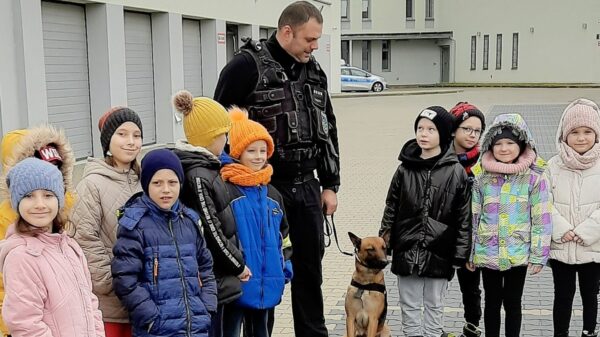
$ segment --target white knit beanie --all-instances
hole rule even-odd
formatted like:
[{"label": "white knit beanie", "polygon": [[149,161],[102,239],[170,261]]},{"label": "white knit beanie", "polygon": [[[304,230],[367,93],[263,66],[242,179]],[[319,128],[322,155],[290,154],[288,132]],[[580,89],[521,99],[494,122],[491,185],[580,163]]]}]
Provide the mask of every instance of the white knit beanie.
[{"label": "white knit beanie", "polygon": [[593,101],[582,98],[578,98],[567,106],[563,114],[563,118],[561,134],[561,140],[565,141],[570,132],[579,127],[587,127],[593,130],[596,135],[597,140],[600,136],[600,119],[599,108]]}]

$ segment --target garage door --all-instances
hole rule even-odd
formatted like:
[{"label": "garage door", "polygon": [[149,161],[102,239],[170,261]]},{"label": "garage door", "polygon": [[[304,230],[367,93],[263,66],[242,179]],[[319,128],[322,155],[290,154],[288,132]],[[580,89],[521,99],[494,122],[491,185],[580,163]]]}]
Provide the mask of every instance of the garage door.
[{"label": "garage door", "polygon": [[202,96],[203,92],[202,87],[202,69],[200,21],[183,19],[183,54],[184,76],[184,87],[195,96]]},{"label": "garage door", "polygon": [[43,36],[46,83],[47,91],[48,118],[50,123],[65,130],[77,158],[92,156],[92,141],[91,120],[86,31],[86,24],[84,7],[77,5],[42,2],[42,14]]},{"label": "garage door", "polygon": [[151,144],[156,142],[156,125],[154,91],[154,79],[153,64],[152,41],[151,18],[149,14],[126,12],[124,17],[126,57],[126,71],[128,106],[139,114],[143,124],[144,144]]}]

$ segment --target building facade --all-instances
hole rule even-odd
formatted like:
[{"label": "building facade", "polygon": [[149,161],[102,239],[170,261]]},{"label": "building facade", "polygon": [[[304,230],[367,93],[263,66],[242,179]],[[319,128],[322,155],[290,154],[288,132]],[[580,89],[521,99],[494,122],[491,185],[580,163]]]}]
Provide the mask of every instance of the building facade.
[{"label": "building facade", "polygon": [[[64,128],[71,142],[77,158],[102,155],[97,124],[100,116],[111,106],[127,105],[140,114],[144,125],[144,144],[172,142],[183,135],[180,117],[175,114],[171,102],[173,92],[186,88],[195,95],[212,97],[220,71],[241,45],[243,37],[266,38],[275,31],[279,14],[292,0],[170,0],[43,1],[37,0],[2,0],[0,4],[0,92],[0,128],[3,133],[13,129],[48,123]],[[332,60],[339,60],[339,5],[338,1],[312,0],[324,15],[324,27],[319,50],[314,54],[330,77],[339,78],[339,69],[331,67]],[[339,91],[339,81],[331,81],[333,91]]]},{"label": "building facade", "polygon": [[600,83],[600,2],[595,0],[566,1],[562,0],[497,1],[491,0],[341,0],[341,55],[346,62],[386,78],[389,84],[407,85],[422,84],[435,84],[448,82],[471,83]]}]

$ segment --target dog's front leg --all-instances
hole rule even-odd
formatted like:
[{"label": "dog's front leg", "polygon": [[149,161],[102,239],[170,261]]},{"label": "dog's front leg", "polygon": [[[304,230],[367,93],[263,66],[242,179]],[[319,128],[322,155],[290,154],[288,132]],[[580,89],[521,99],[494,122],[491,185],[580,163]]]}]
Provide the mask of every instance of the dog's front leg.
[{"label": "dog's front leg", "polygon": [[356,336],[355,317],[356,316],[348,314],[346,320],[346,330],[347,332],[346,337],[354,337]]},{"label": "dog's front leg", "polygon": [[367,337],[376,337],[377,335],[378,323],[378,319],[377,317],[369,316],[369,320],[367,330]]}]

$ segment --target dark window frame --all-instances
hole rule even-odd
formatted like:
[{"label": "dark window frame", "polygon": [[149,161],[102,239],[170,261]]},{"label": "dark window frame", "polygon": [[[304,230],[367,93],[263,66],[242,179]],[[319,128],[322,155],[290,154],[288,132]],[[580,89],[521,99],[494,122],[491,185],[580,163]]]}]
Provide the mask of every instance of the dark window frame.
[{"label": "dark window frame", "polygon": [[501,70],[502,66],[502,34],[497,34],[496,49],[496,68],[497,70]]},{"label": "dark window frame", "polygon": [[470,70],[476,70],[476,50],[477,40],[476,42],[477,37],[474,35],[472,36],[471,37],[471,63]]},{"label": "dark window frame", "polygon": [[362,7],[364,7],[364,3],[367,2],[367,8],[365,12],[364,8],[361,9],[362,13],[361,15],[363,20],[370,20],[371,18],[371,0],[362,0]]},{"label": "dark window frame", "polygon": [[366,71],[369,72],[371,71],[371,41],[367,40],[363,40],[361,48],[362,52],[361,59],[361,68]]},{"label": "dark window frame", "polygon": [[381,53],[382,57],[382,71],[386,71],[387,72],[391,71],[391,40],[382,40],[382,49]]},{"label": "dark window frame", "polygon": [[414,20],[414,0],[406,0],[406,19],[409,19]]},{"label": "dark window frame", "polygon": [[425,0],[425,19],[428,20],[433,20],[434,18],[434,0]]},{"label": "dark window frame", "polygon": [[484,35],[483,46],[483,56],[482,69],[484,70],[488,70],[489,66],[489,35]]},{"label": "dark window frame", "polygon": [[519,37],[519,33],[513,33],[512,48],[512,60],[511,69],[518,69],[518,57]]}]

